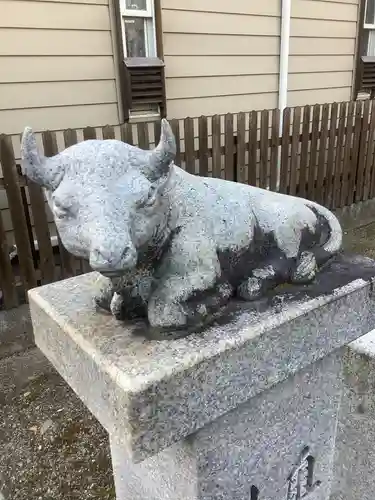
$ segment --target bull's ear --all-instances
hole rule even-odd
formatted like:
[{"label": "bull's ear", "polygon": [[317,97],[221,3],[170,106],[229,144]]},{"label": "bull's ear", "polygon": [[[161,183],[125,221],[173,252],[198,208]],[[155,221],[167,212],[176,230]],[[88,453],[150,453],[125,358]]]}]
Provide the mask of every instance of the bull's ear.
[{"label": "bull's ear", "polygon": [[53,158],[49,159],[39,153],[37,145],[35,135],[30,127],[26,127],[22,136],[21,145],[21,152],[22,166],[24,173],[28,178],[42,186],[49,189],[55,189],[58,184],[58,180],[63,176],[62,168],[58,167],[57,163]]},{"label": "bull's ear", "polygon": [[170,126],[167,120],[163,119],[161,123],[161,135],[159,143],[155,149],[151,153],[148,165],[145,170],[145,174],[151,181],[155,181],[160,178],[164,177],[168,174],[170,167],[176,156],[176,143],[174,135]]}]

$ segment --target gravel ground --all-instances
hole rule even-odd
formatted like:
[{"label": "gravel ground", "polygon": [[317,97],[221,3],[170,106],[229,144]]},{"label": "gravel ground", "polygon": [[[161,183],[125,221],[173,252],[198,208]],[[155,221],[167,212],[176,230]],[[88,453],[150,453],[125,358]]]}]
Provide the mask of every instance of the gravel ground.
[{"label": "gravel ground", "polygon": [[88,500],[111,500],[115,499],[107,434],[94,417],[88,412],[75,395],[37,349],[33,349],[6,359],[0,362],[0,441],[1,445],[0,460],[0,489],[5,500],[71,500],[75,499]]},{"label": "gravel ground", "polygon": [[[108,438],[106,432],[49,364],[42,354],[35,347],[0,360],[0,500],[110,500],[115,500],[115,495],[111,467]],[[375,223],[347,233],[344,238],[344,246],[348,250],[375,258]],[[17,340],[21,347],[26,345]]]}]

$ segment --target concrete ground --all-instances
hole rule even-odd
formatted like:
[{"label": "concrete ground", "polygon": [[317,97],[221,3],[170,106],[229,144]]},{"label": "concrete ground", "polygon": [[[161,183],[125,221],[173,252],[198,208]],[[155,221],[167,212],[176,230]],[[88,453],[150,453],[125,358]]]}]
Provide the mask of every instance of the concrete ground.
[{"label": "concrete ground", "polygon": [[[0,500],[115,500],[115,495],[111,467],[108,438],[103,428],[87,410],[39,351],[32,345],[30,332],[27,328],[16,336],[0,322]],[[375,258],[375,222],[362,228],[350,231],[345,234],[345,248],[351,252],[360,253]]]}]

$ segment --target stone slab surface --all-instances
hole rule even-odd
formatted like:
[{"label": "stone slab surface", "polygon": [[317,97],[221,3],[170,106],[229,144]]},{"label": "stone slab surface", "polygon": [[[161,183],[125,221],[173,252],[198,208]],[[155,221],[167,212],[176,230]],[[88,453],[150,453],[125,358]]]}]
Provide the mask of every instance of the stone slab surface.
[{"label": "stone slab surface", "polygon": [[[313,500],[329,500],[332,478],[336,425],[341,393],[342,349],[308,367],[228,413],[182,441],[139,463],[132,462],[125,450],[115,442],[110,442],[116,485],[117,500],[234,500],[253,499],[252,491],[258,491],[260,499],[275,500],[286,499],[295,500],[297,489],[294,475],[289,487],[288,479],[297,464],[302,451],[307,447],[306,457],[314,459],[312,482],[316,487],[307,498]],[[305,494],[307,461],[302,460],[301,495]]]},{"label": "stone slab surface", "polygon": [[36,289],[30,292],[30,305],[37,344],[88,407],[113,436],[117,434],[123,445],[133,453],[135,460],[141,460],[154,454],[186,436],[333,351],[373,329],[375,325],[375,309],[372,280],[375,275],[375,262],[369,259],[343,256],[335,261],[320,274],[314,284],[306,287],[285,287],[258,303],[234,303],[227,316],[204,332],[175,341],[147,341],[141,334],[145,326],[141,323],[120,323],[108,315],[94,311],[92,282],[98,277],[93,273]]},{"label": "stone slab surface", "polygon": [[335,474],[335,483],[330,500],[373,500],[375,496],[375,330],[352,342],[347,348],[344,360],[344,379],[343,392],[336,443]]}]

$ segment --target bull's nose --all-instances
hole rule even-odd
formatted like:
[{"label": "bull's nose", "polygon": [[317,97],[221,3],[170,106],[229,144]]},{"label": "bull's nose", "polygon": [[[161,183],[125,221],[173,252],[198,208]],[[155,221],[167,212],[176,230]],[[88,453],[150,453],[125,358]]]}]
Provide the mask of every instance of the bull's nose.
[{"label": "bull's nose", "polygon": [[101,271],[112,271],[124,269],[131,266],[135,265],[136,259],[136,252],[132,247],[128,246],[123,249],[122,253],[112,252],[102,248],[96,248],[91,251],[90,258],[90,265],[94,270]]}]

